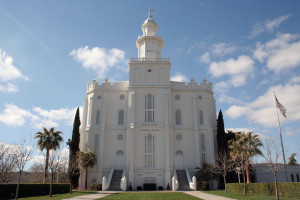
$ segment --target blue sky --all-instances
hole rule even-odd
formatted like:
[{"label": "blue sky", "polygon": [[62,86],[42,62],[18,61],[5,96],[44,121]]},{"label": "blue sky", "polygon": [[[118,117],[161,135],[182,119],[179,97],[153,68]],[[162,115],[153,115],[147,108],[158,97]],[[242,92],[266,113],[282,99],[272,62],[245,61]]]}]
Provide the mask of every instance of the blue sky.
[{"label": "blue sky", "polygon": [[71,137],[73,119],[76,107],[83,105],[87,83],[95,78],[102,83],[106,77],[112,82],[128,80],[128,69],[127,62],[130,57],[137,57],[136,38],[142,34],[141,25],[147,17],[147,8],[154,9],[153,18],[159,26],[158,33],[165,42],[161,57],[169,57],[172,63],[171,70],[172,80],[189,82],[192,77],[199,84],[204,78],[213,83],[217,109],[222,109],[226,128],[237,130],[250,130],[261,135],[263,140],[272,137],[278,140],[279,133],[273,91],[275,91],[279,100],[287,109],[287,119],[280,116],[284,141],[288,152],[287,157],[293,152],[299,152],[300,116],[300,24],[299,1],[244,1],[232,0],[226,1],[202,0],[180,1],[58,1],[11,1],[0,1],[0,141],[10,144],[19,142],[24,138],[30,141],[36,131],[40,131],[42,126],[50,127],[54,126],[63,131],[65,140]]}]

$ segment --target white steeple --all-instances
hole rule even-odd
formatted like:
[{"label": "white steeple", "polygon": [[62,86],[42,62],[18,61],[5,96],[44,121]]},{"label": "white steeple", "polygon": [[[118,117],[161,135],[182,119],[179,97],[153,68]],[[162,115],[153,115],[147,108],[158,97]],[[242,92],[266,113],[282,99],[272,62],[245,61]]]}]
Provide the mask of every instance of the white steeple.
[{"label": "white steeple", "polygon": [[138,53],[138,57],[141,58],[161,58],[161,49],[163,46],[163,41],[160,36],[159,38],[156,34],[158,30],[158,26],[154,20],[153,21],[151,11],[155,11],[151,9],[149,9],[149,13],[147,18],[142,25],[143,36],[139,36],[136,42],[136,45],[139,50]]}]

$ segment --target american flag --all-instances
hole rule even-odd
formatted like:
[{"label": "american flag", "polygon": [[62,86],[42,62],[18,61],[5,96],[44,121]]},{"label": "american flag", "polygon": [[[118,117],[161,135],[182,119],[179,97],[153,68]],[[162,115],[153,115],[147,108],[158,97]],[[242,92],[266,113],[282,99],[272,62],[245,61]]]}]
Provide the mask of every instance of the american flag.
[{"label": "american flag", "polygon": [[282,115],[286,118],[286,109],[278,100],[275,94],[275,99],[277,108],[279,109]]}]

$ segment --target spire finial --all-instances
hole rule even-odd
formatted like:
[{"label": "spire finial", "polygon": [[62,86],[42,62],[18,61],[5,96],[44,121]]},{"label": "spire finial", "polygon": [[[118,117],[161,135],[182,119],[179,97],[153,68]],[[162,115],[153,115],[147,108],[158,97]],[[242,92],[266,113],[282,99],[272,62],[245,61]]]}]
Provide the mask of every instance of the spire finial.
[{"label": "spire finial", "polygon": [[150,8],[151,9],[146,9],[149,11],[148,16],[148,18],[152,18],[151,12],[155,11],[154,10]]}]

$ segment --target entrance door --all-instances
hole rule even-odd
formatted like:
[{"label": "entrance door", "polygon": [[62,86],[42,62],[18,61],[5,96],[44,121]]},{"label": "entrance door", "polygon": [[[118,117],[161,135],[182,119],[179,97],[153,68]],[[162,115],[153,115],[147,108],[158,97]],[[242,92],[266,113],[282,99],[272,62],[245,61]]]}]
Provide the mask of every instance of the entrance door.
[{"label": "entrance door", "polygon": [[124,164],[124,160],[125,162],[124,158],[124,154],[123,151],[118,151],[116,154],[115,170],[123,170],[125,165]]},{"label": "entrance door", "polygon": [[175,154],[174,162],[174,166],[176,170],[184,170],[184,164],[183,155],[182,151],[177,151]]}]

